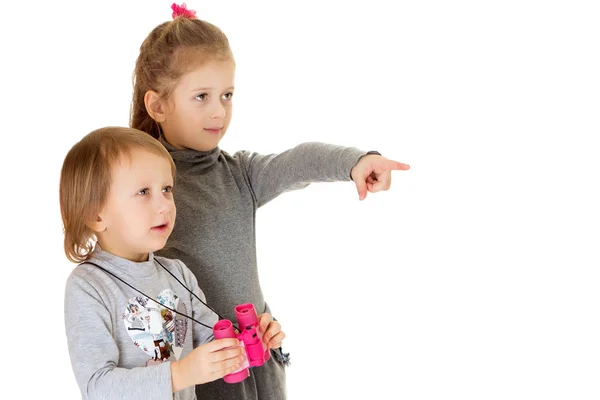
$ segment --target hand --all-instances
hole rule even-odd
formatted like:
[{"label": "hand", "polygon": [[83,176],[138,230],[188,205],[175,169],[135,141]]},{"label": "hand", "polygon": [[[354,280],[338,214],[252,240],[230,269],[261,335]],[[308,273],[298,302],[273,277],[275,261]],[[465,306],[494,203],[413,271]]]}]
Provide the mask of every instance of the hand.
[{"label": "hand", "polygon": [[351,176],[356,185],[359,196],[359,200],[364,200],[369,192],[373,193],[388,190],[391,184],[391,170],[407,170],[411,167],[409,165],[388,159],[379,155],[370,154],[361,157],[355,166],[351,169]]},{"label": "hand", "polygon": [[285,333],[281,330],[281,326],[278,322],[273,320],[271,315],[268,313],[264,313],[258,316],[259,324],[259,330],[263,335],[262,339],[269,349],[275,349],[281,347],[282,342],[285,337]]},{"label": "hand", "polygon": [[225,338],[216,340],[197,347],[191,353],[181,360],[172,362],[171,364],[172,384],[173,392],[178,391],[190,386],[210,382],[221,378],[237,370],[241,365],[244,359],[244,350],[239,344],[239,340],[232,338]]}]

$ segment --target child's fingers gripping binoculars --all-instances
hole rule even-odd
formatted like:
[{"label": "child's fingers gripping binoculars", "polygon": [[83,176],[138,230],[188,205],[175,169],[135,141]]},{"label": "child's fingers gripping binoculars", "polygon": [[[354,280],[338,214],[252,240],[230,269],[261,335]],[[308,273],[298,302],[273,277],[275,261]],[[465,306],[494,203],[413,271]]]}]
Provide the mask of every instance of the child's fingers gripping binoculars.
[{"label": "child's fingers gripping binoculars", "polygon": [[214,339],[231,338],[237,338],[241,343],[245,350],[245,358],[240,369],[224,377],[225,382],[232,383],[237,383],[242,381],[249,376],[249,368],[263,365],[270,357],[270,351],[267,346],[262,340],[262,334],[259,330],[259,325],[257,315],[253,304],[240,304],[235,307],[235,314],[237,319],[240,332],[236,333],[231,320],[220,320],[213,326]]}]

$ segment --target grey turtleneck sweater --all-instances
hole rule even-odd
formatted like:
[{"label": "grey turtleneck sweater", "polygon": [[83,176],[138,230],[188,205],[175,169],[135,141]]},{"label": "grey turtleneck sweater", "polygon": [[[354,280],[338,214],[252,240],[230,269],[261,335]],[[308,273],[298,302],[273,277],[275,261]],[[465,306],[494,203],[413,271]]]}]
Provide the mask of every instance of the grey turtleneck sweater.
[{"label": "grey turtleneck sweater", "polygon": [[[261,155],[247,151],[241,151],[231,155],[217,148],[208,152],[200,152],[192,150],[176,150],[162,139],[163,143],[170,153],[177,167],[177,173],[173,192],[177,211],[176,224],[165,249],[159,252],[162,256],[180,259],[192,270],[207,298],[208,304],[226,318],[235,323],[234,306],[244,303],[253,303],[258,313],[270,312],[263,296],[258,277],[256,250],[255,219],[257,209],[284,192],[305,187],[314,182],[349,181],[351,169],[365,153],[357,149],[319,143],[305,143],[279,154]],[[221,379],[207,384],[195,386],[198,399],[225,400],[286,400],[286,384],[285,373],[280,355],[274,351],[269,361],[261,366],[250,369],[250,376],[240,383],[228,384]]]},{"label": "grey turtleneck sweater", "polygon": [[177,211],[175,227],[164,249],[156,253],[166,257],[180,259],[192,270],[207,298],[208,304],[226,318],[234,321],[234,306],[244,303],[254,303],[258,314],[268,311],[258,279],[255,227],[256,210],[284,192],[303,188],[314,182],[350,181],[350,170],[366,152],[358,149],[314,142],[301,144],[280,154],[261,155],[247,151],[240,151],[231,155],[217,148],[205,153],[189,149],[177,150],[162,138],[162,142],[169,151],[177,167],[177,174],[173,192]]}]

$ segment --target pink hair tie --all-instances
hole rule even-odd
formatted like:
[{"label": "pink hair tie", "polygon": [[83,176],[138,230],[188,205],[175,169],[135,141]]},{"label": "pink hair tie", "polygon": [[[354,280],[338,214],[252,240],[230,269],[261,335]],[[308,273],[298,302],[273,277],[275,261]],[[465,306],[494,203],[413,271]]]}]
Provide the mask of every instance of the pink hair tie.
[{"label": "pink hair tie", "polygon": [[177,17],[183,17],[187,18],[192,19],[196,18],[196,11],[192,10],[188,10],[186,4],[182,2],[181,6],[180,6],[175,3],[173,3],[171,7],[173,11],[172,16],[174,20]]}]

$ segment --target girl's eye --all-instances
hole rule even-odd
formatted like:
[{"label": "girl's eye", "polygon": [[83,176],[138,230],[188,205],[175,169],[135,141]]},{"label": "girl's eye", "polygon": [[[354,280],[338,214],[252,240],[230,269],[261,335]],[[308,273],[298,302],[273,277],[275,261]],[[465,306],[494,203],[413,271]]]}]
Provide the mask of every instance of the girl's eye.
[{"label": "girl's eye", "polygon": [[233,93],[231,92],[227,92],[229,93],[226,93],[222,96],[224,100],[231,100],[233,95]]},{"label": "girl's eye", "polygon": [[206,93],[202,93],[195,96],[195,100],[196,99],[200,101],[204,101],[207,100],[208,96]]},{"label": "girl's eye", "polygon": [[173,189],[173,187],[171,186],[166,186],[163,190],[163,192],[167,193],[171,193]]},{"label": "girl's eye", "polygon": [[145,188],[138,191],[139,196],[140,195],[145,195],[149,194],[149,189],[147,188]]}]

